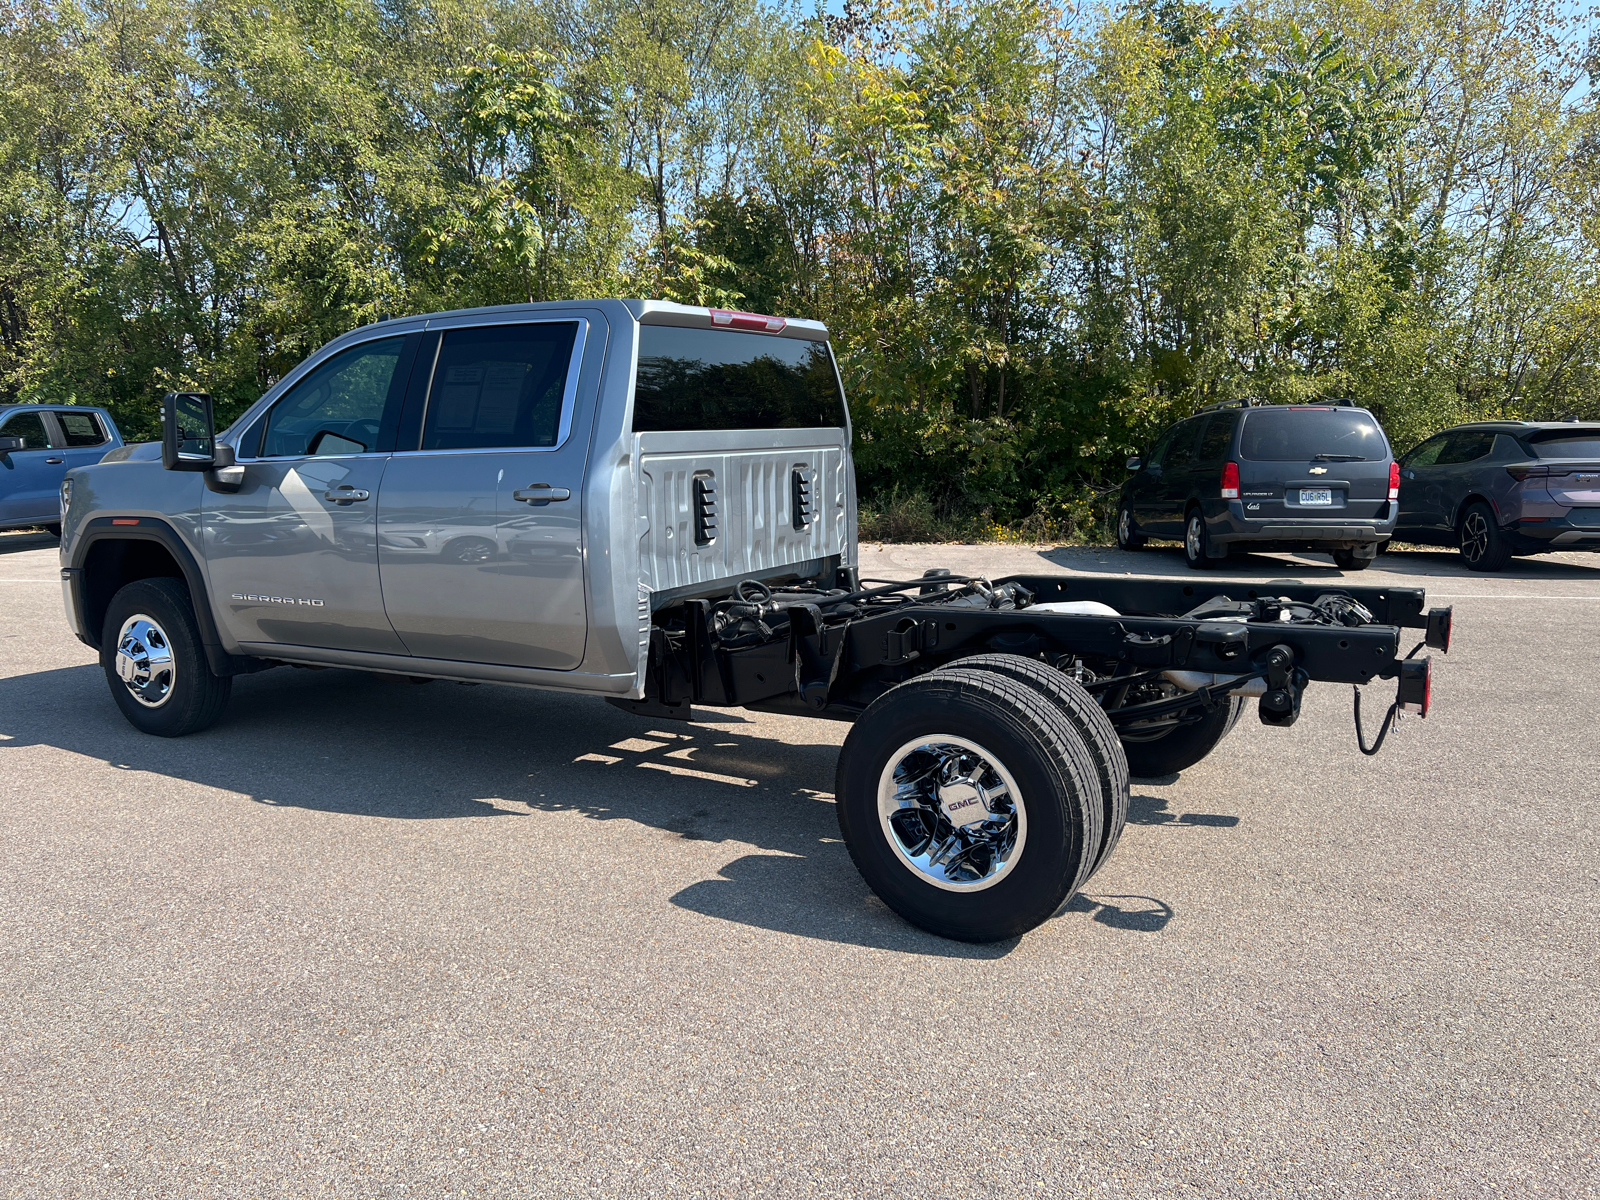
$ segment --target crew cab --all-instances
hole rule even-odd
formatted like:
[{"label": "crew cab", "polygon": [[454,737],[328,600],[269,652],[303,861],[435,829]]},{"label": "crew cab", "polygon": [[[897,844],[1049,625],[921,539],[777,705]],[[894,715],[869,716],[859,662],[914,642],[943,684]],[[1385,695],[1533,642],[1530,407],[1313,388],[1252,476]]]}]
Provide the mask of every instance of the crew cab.
[{"label": "crew cab", "polygon": [[646,301],[601,300],[463,311],[382,322],[344,335],[299,365],[220,435],[205,394],[168,394],[161,443],[126,448],[67,475],[60,566],[68,617],[79,638],[97,650],[114,702],[137,729],[168,737],[199,731],[220,718],[235,677],[287,664],[525,686],[598,697],[652,720],[689,719],[698,704],[849,721],[836,787],[842,836],[870,885],[904,917],[942,935],[979,942],[1018,935],[1056,912],[1113,851],[1127,815],[1130,775],[1183,770],[1211,751],[1254,698],[1264,723],[1293,724],[1310,680],[1397,685],[1378,743],[1400,708],[1427,713],[1432,661],[1402,651],[1402,627],[1424,629],[1426,644],[1448,648],[1450,610],[1424,611],[1421,590],[1273,587],[1268,594],[1149,579],[973,578],[942,571],[887,584],[859,578],[850,420],[826,328],[815,322]]},{"label": "crew cab", "polygon": [[123,445],[122,437],[110,414],[103,408],[76,405],[30,404],[0,406],[0,530],[38,526],[59,534],[59,490],[66,473],[75,467],[98,462],[103,455]]}]

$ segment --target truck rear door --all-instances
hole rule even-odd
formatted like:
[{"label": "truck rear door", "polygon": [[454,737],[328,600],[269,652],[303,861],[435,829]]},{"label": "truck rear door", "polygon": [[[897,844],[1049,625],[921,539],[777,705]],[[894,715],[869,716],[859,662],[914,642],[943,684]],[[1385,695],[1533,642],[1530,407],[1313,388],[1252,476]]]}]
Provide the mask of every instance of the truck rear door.
[{"label": "truck rear door", "polygon": [[850,551],[850,481],[849,428],[842,390],[825,334],[814,328],[797,329],[777,319],[739,317],[746,325],[766,320],[770,330],[732,327],[731,314],[719,314],[728,325],[655,324],[647,312],[640,327],[632,422],[639,444],[639,533],[643,584],[657,594],[754,576],[811,575]]},{"label": "truck rear door", "polygon": [[519,320],[495,317],[448,318],[426,333],[393,457],[383,479],[377,510],[377,550],[385,611],[409,653],[421,658],[562,670],[576,668],[586,646],[582,488],[588,450],[589,410],[578,412],[577,383],[592,323],[588,317],[532,314]]}]

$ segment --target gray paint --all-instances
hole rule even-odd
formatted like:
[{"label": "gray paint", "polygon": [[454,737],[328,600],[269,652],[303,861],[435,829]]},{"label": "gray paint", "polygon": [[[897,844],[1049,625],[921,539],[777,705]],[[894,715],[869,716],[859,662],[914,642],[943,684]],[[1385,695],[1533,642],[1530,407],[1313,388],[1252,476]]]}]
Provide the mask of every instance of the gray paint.
[{"label": "gray paint", "polygon": [[[246,483],[233,495],[209,491],[200,475],[162,471],[158,445],[136,447],[120,461],[77,470],[61,561],[72,564],[75,529],[98,516],[149,515],[166,519],[200,560],[225,650],[284,660],[640,697],[653,598],[657,591],[723,593],[740,577],[782,577],[825,560],[856,564],[856,502],[848,432],[794,430],[637,435],[631,429],[638,321],[714,328],[711,310],[651,301],[602,300],[478,309],[373,324],[335,339],[289,373],[218,438],[235,449],[277,400],[325,359],[362,342],[413,332],[470,325],[580,318],[588,327],[569,387],[561,445],[545,449],[369,454],[296,460],[242,460]],[[697,469],[717,471],[723,504],[719,545],[697,555],[682,548],[689,480]],[[812,473],[816,520],[803,531],[791,527],[789,472],[798,467]],[[513,493],[534,483],[568,489],[569,499],[536,506],[515,501]],[[777,336],[825,341],[827,329],[815,322],[789,321]],[[369,491],[368,501],[337,505],[323,495],[343,483]]]}]

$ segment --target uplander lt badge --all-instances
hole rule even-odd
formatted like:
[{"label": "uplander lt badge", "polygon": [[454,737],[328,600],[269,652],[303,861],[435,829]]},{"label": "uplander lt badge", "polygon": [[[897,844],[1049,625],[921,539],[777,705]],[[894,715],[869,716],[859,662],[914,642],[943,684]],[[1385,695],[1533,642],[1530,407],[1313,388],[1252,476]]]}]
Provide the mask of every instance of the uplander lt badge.
[{"label": "uplander lt badge", "polygon": [[238,601],[295,606],[303,606],[320,607],[324,606],[324,601],[320,599],[281,597],[275,596],[233,593],[231,599]]}]

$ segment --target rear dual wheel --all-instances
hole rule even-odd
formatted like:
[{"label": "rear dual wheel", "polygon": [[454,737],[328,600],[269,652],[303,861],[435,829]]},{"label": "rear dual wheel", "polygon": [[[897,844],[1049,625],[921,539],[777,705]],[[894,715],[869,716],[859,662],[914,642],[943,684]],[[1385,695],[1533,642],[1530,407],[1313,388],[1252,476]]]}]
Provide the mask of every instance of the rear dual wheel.
[{"label": "rear dual wheel", "polygon": [[971,942],[990,942],[1023,934],[1051,916],[1073,895],[1109,851],[1104,826],[1107,807],[1096,760],[1077,724],[1053,698],[1027,680],[995,670],[956,665],[907,682],[882,695],[857,719],[841,751],[836,782],[837,810],[842,836],[859,871],[881,899],[909,921],[940,936]]}]

